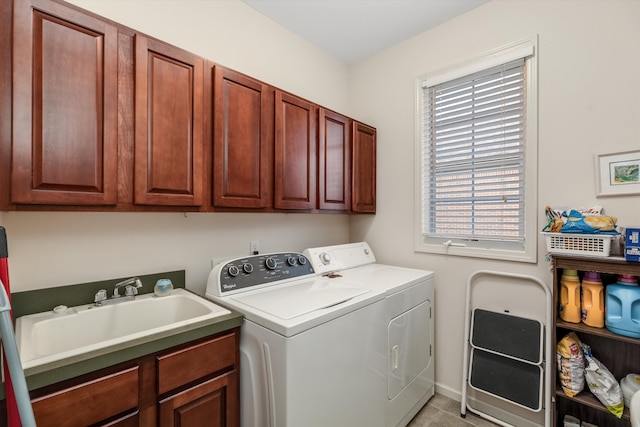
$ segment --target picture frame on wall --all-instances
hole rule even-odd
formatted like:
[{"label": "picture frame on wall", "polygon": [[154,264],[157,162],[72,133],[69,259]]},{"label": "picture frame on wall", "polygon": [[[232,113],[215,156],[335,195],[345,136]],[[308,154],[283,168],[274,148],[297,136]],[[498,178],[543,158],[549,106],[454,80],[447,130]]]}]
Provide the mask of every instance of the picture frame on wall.
[{"label": "picture frame on wall", "polygon": [[597,191],[596,196],[601,197],[625,195],[640,195],[640,150],[616,153],[604,154],[596,155],[596,169]]}]

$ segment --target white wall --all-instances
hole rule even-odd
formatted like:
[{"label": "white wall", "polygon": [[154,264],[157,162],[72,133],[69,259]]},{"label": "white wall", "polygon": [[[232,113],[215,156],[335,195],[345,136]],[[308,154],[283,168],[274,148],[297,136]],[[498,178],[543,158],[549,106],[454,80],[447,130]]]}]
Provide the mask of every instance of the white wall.
[{"label": "white wall", "polygon": [[635,83],[640,72],[640,55],[635,54],[640,36],[640,2],[621,0],[562,0],[556,1],[494,0],[457,18],[357,64],[351,68],[350,100],[353,112],[378,128],[378,208],[375,217],[355,216],[351,218],[350,237],[352,241],[366,240],[372,245],[380,261],[434,270],[436,274],[436,380],[440,390],[454,396],[461,390],[465,290],[467,278],[480,268],[533,275],[551,284],[552,280],[545,254],[544,239],[539,238],[538,265],[414,253],[413,248],[414,186],[414,134],[415,76],[438,69],[535,34],[539,34],[539,113],[538,230],[545,224],[543,210],[546,205],[603,205],[607,213],[618,217],[620,226],[639,225],[640,196],[595,198],[594,154],[640,149],[640,87]]},{"label": "white wall", "polygon": [[[343,215],[203,213],[128,213],[113,214],[109,213],[29,212],[6,212],[3,217],[9,244],[9,267],[12,291],[18,291],[51,287],[175,270],[186,270],[187,287],[203,294],[213,258],[248,255],[250,240],[259,240],[262,253],[293,250],[301,251],[307,247],[347,241],[348,218]],[[52,306],[59,304],[53,301]]]},{"label": "white wall", "polygon": [[[248,255],[250,240],[260,240],[262,252],[285,250],[302,250],[308,247],[348,242],[348,219],[347,215],[321,214],[230,214],[220,213],[198,214],[132,213],[51,213],[5,212],[0,215],[0,222],[7,230],[9,245],[9,264],[12,292],[87,282],[178,269],[186,269],[187,286],[197,291],[204,291],[212,257]],[[345,65],[266,18],[239,0],[194,1],[186,0],[163,1],[127,0],[72,0],[79,6],[140,31],[338,111],[348,114],[348,71]]]},{"label": "white wall", "polygon": [[240,0],[152,0],[69,0],[74,4],[124,25],[182,48],[222,65],[236,70],[327,107],[348,115],[348,70],[344,64],[263,15]]}]

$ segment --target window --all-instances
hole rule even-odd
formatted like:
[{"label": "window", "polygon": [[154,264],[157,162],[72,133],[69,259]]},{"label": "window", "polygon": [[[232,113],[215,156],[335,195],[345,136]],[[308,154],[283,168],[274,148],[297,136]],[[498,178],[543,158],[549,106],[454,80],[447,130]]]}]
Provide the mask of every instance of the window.
[{"label": "window", "polygon": [[537,237],[536,216],[537,98],[534,48],[536,39],[528,39],[478,57],[440,72],[426,74],[418,78],[418,154],[416,236],[415,250],[419,251],[468,256],[535,262]]}]

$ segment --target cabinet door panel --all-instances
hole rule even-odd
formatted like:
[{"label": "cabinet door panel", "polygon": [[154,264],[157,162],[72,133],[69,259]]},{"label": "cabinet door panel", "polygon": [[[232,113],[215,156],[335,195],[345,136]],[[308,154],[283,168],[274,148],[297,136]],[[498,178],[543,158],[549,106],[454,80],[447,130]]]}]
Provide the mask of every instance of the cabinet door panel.
[{"label": "cabinet door panel", "polygon": [[204,67],[203,60],[177,48],[135,35],[136,50],[135,137],[134,203],[139,204],[186,206],[198,206],[202,204],[204,132],[203,127],[204,104],[203,99]]},{"label": "cabinet door panel", "polygon": [[274,206],[281,209],[314,209],[316,205],[316,153],[317,145],[316,122],[316,107],[309,102],[276,90],[276,111],[275,116],[276,120]]},{"label": "cabinet door panel", "polygon": [[196,426],[229,427],[239,426],[238,376],[237,371],[232,371],[209,380],[186,390],[160,402],[159,407],[160,427],[185,427]]},{"label": "cabinet door panel", "polygon": [[123,371],[33,400],[32,404],[35,417],[38,427],[58,427],[86,425],[91,425],[124,412],[134,410],[138,405],[139,399],[138,378],[138,366]]},{"label": "cabinet door panel", "polygon": [[163,394],[203,377],[233,366],[236,361],[236,349],[238,345],[237,337],[235,333],[220,335],[215,338],[184,349],[178,350],[158,357],[158,393]]},{"label": "cabinet door panel", "polygon": [[267,85],[236,72],[216,66],[214,72],[214,148],[213,205],[221,207],[264,208],[269,206],[271,190],[269,175],[272,156],[272,130],[273,112],[269,98],[271,92]]},{"label": "cabinet door panel", "polygon": [[99,205],[116,204],[117,193],[117,28],[54,2],[34,0],[15,2],[14,18],[13,105],[13,143],[11,201],[16,203]]},{"label": "cabinet door panel", "polygon": [[354,121],[353,128],[353,152],[352,207],[352,211],[366,213],[375,213],[376,209],[376,129]]},{"label": "cabinet door panel", "polygon": [[350,209],[351,185],[351,137],[352,131],[350,119],[339,114],[320,108],[319,121],[318,176],[319,180],[318,191],[318,209],[344,210]]}]

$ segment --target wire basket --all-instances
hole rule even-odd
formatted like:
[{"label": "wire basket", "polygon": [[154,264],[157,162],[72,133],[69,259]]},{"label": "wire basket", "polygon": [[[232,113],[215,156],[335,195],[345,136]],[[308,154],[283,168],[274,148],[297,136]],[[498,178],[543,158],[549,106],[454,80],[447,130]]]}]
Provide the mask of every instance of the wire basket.
[{"label": "wire basket", "polygon": [[609,257],[611,250],[611,241],[619,237],[615,235],[583,234],[562,233],[542,232],[546,239],[547,250],[549,253],[564,254],[569,254],[587,256]]}]

